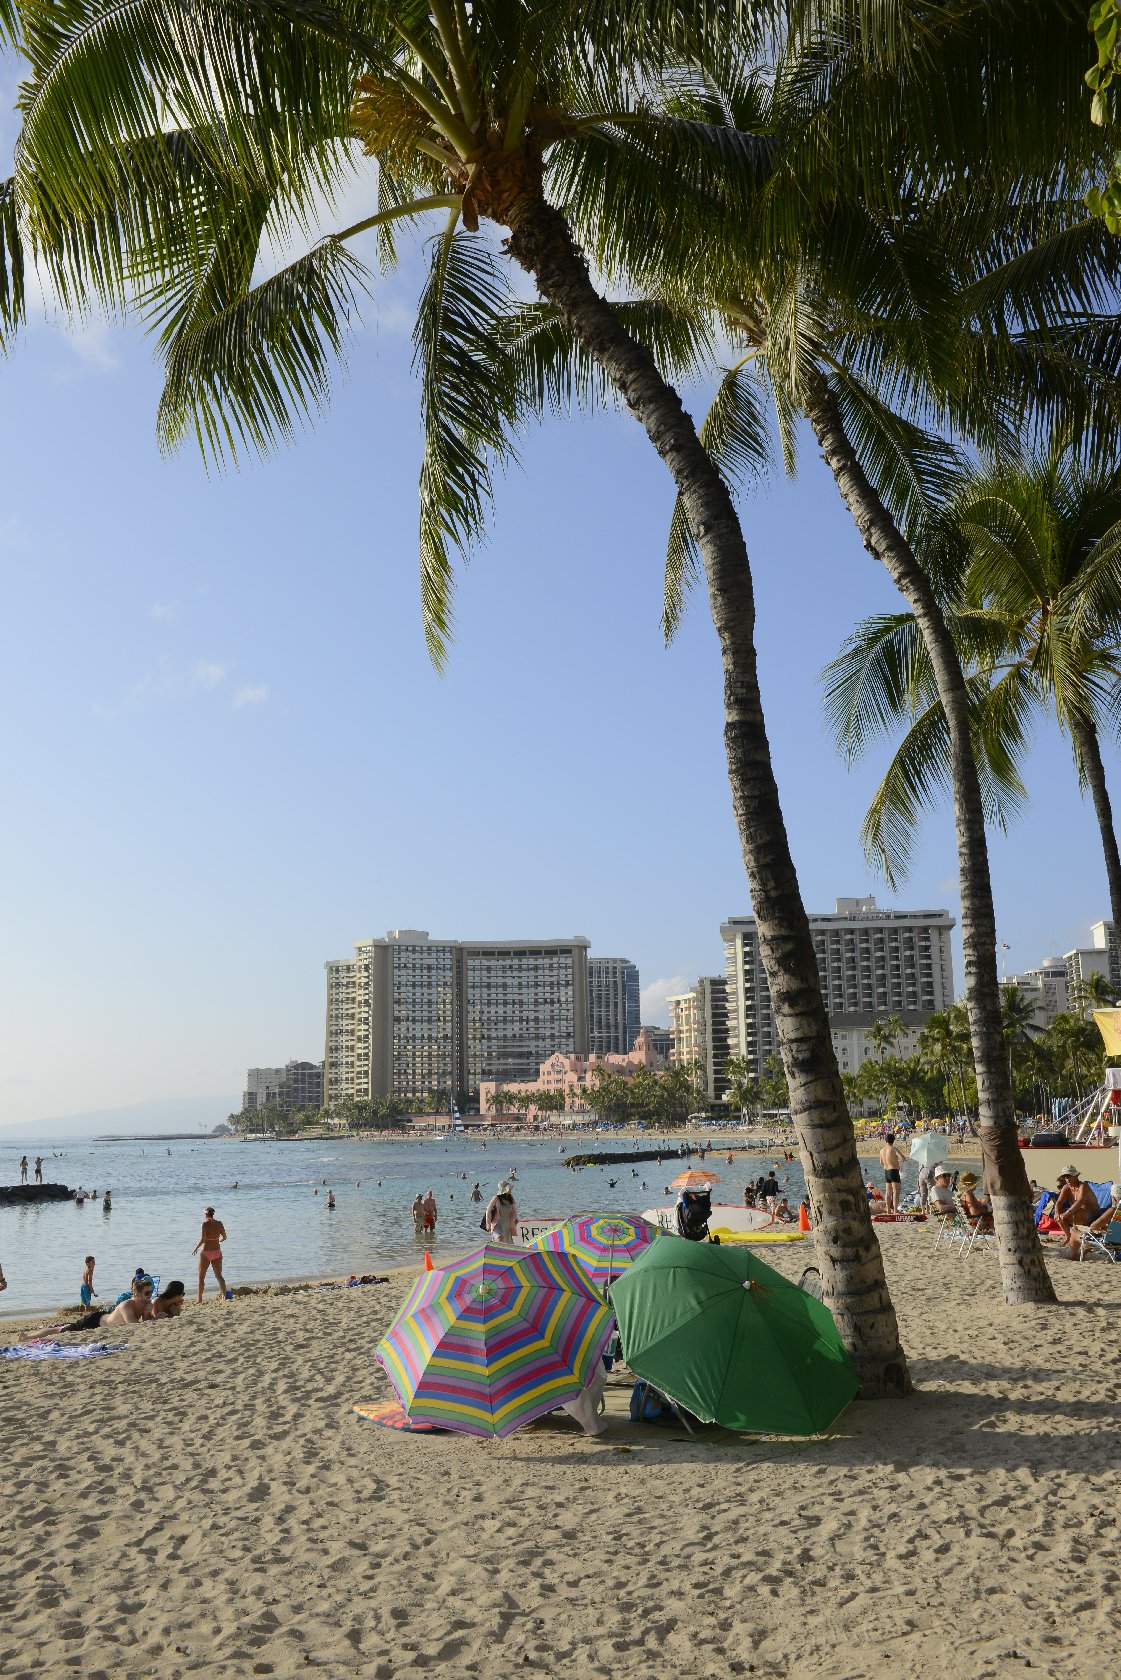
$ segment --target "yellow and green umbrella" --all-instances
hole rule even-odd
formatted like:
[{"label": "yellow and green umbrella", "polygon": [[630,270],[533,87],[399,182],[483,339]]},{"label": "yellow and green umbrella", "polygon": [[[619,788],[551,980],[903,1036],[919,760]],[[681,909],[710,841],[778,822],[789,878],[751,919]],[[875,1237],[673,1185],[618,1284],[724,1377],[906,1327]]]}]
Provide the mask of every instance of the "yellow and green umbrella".
[{"label": "yellow and green umbrella", "polygon": [[634,1373],[702,1420],[745,1431],[806,1435],[826,1431],[857,1394],[857,1378],[829,1310],[747,1250],[693,1242],[666,1233],[650,1246],[614,1284],[611,1293],[625,1360]]}]

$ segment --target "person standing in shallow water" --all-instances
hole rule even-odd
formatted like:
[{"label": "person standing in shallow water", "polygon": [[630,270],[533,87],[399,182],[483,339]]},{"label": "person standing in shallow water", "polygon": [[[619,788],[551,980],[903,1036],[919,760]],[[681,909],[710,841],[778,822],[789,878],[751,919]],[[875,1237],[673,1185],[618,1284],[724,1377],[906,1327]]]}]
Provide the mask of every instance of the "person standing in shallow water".
[{"label": "person standing in shallow water", "polygon": [[517,1221],[517,1210],[509,1181],[504,1180],[499,1184],[497,1192],[488,1205],[485,1217],[488,1233],[498,1241],[508,1243],[514,1240]]},{"label": "person standing in shallow water", "polygon": [[221,1243],[228,1239],[224,1225],[215,1216],[215,1209],[207,1206],[199,1240],[192,1252],[196,1254],[201,1250],[199,1264],[198,1303],[202,1304],[205,1278],[208,1268],[213,1268],[216,1281],[222,1297],[228,1293],[222,1270],[222,1256]]}]

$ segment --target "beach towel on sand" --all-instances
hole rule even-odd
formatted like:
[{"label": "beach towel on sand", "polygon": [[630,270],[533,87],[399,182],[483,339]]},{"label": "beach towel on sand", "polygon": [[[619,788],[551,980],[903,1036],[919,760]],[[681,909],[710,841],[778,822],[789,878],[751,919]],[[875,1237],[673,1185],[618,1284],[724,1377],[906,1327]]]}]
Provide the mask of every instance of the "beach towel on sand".
[{"label": "beach towel on sand", "polygon": [[37,1360],[58,1359],[70,1360],[91,1358],[127,1349],[129,1343],[109,1344],[101,1342],[77,1346],[48,1341],[36,1343],[0,1347],[0,1357],[11,1359]]}]

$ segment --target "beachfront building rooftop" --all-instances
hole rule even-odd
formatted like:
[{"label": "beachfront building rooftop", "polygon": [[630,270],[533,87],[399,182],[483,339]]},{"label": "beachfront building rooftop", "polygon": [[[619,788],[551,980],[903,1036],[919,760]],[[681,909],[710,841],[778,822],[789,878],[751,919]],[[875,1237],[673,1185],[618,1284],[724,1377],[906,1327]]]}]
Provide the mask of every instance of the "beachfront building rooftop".
[{"label": "beachfront building rooftop", "polygon": [[710,1102],[722,1101],[727,1088],[726,1068],[728,1045],[727,983],[723,977],[703,976],[690,991],[667,999],[671,1019],[670,1026],[672,1045],[670,1060],[673,1065],[700,1067]]},{"label": "beachfront building rooftop", "polygon": [[638,967],[626,958],[588,958],[589,1048],[594,1054],[619,1054],[631,1050],[640,1029],[640,981]]},{"label": "beachfront building rooftop", "polygon": [[329,1107],[345,1099],[397,1095],[409,1097],[451,1089],[471,1097],[485,1080],[505,1081],[532,1078],[546,1056],[554,1052],[588,1053],[588,939],[497,941],[435,940],[425,930],[395,929],[382,938],[356,942],[354,958],[327,963],[327,994],[325,1091]]},{"label": "beachfront building rooftop", "polygon": [[[873,898],[838,898],[834,913],[811,914],[809,919],[827,1011],[842,1071],[855,1072],[871,1051],[866,1029],[896,1013],[902,1017],[906,1033],[895,1053],[908,1055],[923,1024],[935,1013],[948,1007],[954,999],[950,935],[955,923],[947,910],[882,910]],[[768,986],[762,963],[755,917],[732,917],[720,928],[724,941],[730,1052],[743,1058],[753,1073],[760,1074],[780,1048]]]},{"label": "beachfront building rooftop", "polygon": [[[592,1071],[599,1066],[630,1077],[642,1067],[661,1072],[666,1062],[655,1048],[646,1028],[640,1028],[634,1045],[629,1052],[600,1055],[594,1053],[554,1054],[543,1060],[534,1078],[520,1081],[482,1080],[479,1089],[480,1111],[484,1116],[496,1110],[501,1112],[501,1102],[495,1103],[496,1092],[508,1095],[565,1093],[565,1114],[570,1118],[585,1116],[592,1111],[587,1086]],[[535,1118],[539,1111],[531,1106],[526,1111],[528,1118]]]}]

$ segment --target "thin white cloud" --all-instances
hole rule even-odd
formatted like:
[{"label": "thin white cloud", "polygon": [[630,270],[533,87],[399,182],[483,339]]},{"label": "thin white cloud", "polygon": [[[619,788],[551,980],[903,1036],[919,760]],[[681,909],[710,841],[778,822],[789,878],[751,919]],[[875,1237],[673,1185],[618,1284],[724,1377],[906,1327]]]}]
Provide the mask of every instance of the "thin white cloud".
[{"label": "thin white cloud", "polygon": [[641,1018],[644,1023],[652,1025],[669,1025],[668,998],[687,992],[695,982],[682,975],[659,979],[641,989]]},{"label": "thin white cloud", "polygon": [[115,718],[123,707],[134,708],[150,704],[187,701],[217,690],[229,674],[229,665],[215,660],[199,659],[187,668],[169,656],[165,656],[133,683],[118,702],[107,704],[103,702],[95,703],[93,708],[95,715],[105,718]]},{"label": "thin white cloud", "polygon": [[269,697],[268,687],[264,685],[247,685],[238,689],[233,696],[232,707],[237,708],[265,703]]},{"label": "thin white cloud", "polygon": [[209,691],[219,686],[228,674],[229,667],[221,662],[202,660],[196,663],[193,673],[193,685],[202,690]]},{"label": "thin white cloud", "polygon": [[149,608],[147,615],[151,619],[164,622],[173,620],[177,616],[178,608],[178,603],[174,600],[154,602]]}]

